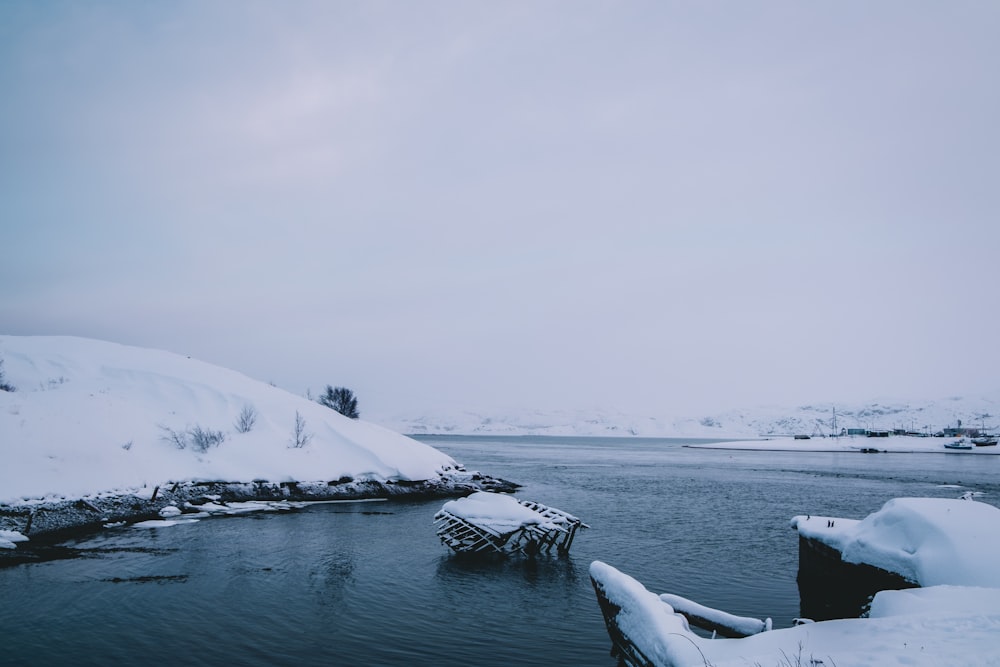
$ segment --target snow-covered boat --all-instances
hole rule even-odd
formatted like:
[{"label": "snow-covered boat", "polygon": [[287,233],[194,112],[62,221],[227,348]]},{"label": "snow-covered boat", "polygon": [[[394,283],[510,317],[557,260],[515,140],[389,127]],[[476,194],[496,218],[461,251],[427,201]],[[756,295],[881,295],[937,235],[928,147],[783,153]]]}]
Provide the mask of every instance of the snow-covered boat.
[{"label": "snow-covered boat", "polygon": [[[995,565],[1000,554],[1000,508],[976,501],[923,498],[896,498],[863,520],[816,516],[795,516],[791,523],[800,535],[800,559],[804,540],[837,562],[863,565],[895,575],[912,588],[879,589],[870,600],[866,617],[823,620],[795,619],[793,627],[772,629],[770,622],[731,616],[715,610],[693,607],[686,599],[653,593],[630,576],[598,560],[591,564],[590,575],[613,647],[612,652],[626,667],[744,667],[748,665],[880,665],[927,667],[942,665],[996,665],[997,631],[1000,623],[1000,571]],[[740,638],[706,638],[691,631],[692,614],[739,629]]]},{"label": "snow-covered boat", "polygon": [[998,436],[979,436],[971,439],[972,444],[979,447],[984,446],[996,446],[998,443]]},{"label": "snow-covered boat", "polygon": [[486,492],[477,492],[467,497],[447,502],[434,517],[438,535],[442,542],[456,552],[466,554],[511,554],[518,553],[530,556],[556,549],[560,553],[567,553],[578,529],[587,526],[578,518],[560,510],[530,501],[520,501],[508,495]]}]

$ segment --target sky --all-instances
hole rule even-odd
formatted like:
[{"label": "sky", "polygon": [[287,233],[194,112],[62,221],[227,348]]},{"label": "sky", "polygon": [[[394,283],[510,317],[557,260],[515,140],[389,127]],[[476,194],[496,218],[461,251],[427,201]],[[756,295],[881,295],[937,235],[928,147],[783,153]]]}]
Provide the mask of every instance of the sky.
[{"label": "sky", "polygon": [[362,418],[456,407],[609,410],[664,415],[768,404],[977,394],[999,389],[997,254],[1000,238],[1000,86],[1000,5],[990,2],[837,2],[384,1],[35,2],[0,2],[0,334],[84,336],[187,354],[303,394],[344,385],[357,392]]}]

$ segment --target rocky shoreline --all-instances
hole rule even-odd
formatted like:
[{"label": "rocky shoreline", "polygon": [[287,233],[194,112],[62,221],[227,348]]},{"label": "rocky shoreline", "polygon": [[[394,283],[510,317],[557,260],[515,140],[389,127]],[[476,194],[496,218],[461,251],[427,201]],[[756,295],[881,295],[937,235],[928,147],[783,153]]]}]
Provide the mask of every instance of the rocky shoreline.
[{"label": "rocky shoreline", "polygon": [[341,479],[327,482],[272,482],[261,480],[249,482],[187,482],[166,484],[140,495],[132,493],[96,495],[78,499],[0,504],[0,531],[14,531],[28,538],[18,549],[0,549],[0,565],[14,558],[19,561],[25,560],[14,555],[30,545],[50,545],[61,540],[100,530],[109,523],[132,523],[161,517],[161,511],[168,507],[175,507],[186,513],[197,513],[199,506],[208,502],[221,503],[258,501],[263,502],[295,502],[380,499],[428,499],[461,497],[477,491],[512,492],[520,485],[479,473],[446,473],[439,478],[414,482]]}]

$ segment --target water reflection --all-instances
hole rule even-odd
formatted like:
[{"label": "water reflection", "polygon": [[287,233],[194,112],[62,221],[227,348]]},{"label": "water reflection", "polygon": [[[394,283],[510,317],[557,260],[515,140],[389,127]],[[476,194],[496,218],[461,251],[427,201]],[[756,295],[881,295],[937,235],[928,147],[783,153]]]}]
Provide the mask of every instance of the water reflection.
[{"label": "water reflection", "polygon": [[317,563],[311,567],[308,574],[308,585],[310,589],[317,597],[318,603],[322,605],[341,604],[355,582],[353,576],[355,568],[355,555],[345,550],[323,555]]},{"label": "water reflection", "polygon": [[437,569],[437,579],[442,586],[448,589],[463,589],[470,586],[474,587],[483,580],[500,583],[509,582],[513,588],[523,584],[531,588],[542,586],[550,589],[556,585],[569,586],[576,585],[580,580],[581,572],[572,556],[537,557],[533,558],[514,556],[508,557],[500,555],[476,556],[451,554],[441,557]]}]

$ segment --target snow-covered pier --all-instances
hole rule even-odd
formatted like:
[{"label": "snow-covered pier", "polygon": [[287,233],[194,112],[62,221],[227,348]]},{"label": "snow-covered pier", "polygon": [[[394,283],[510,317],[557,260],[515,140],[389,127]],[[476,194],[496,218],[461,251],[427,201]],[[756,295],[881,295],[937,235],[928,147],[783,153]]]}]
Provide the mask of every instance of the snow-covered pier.
[{"label": "snow-covered pier", "polygon": [[846,618],[802,624],[734,639],[707,639],[693,633],[683,612],[690,602],[682,598],[657,595],[629,576],[598,560],[591,564],[590,574],[614,649],[623,664],[633,667],[724,667],[753,664],[827,664],[869,666],[997,665],[1000,629],[1000,509],[978,501],[904,498],[889,501],[882,509],[863,520],[798,515],[791,522],[803,539],[848,563],[867,566],[893,575],[909,589],[878,591],[872,599],[866,618]]},{"label": "snow-covered pier", "polygon": [[434,517],[438,535],[443,543],[459,554],[521,554],[531,556],[556,549],[560,554],[568,552],[578,529],[586,526],[580,519],[560,510],[530,501],[520,501],[512,497],[495,493],[479,492],[467,497],[447,502]]}]

